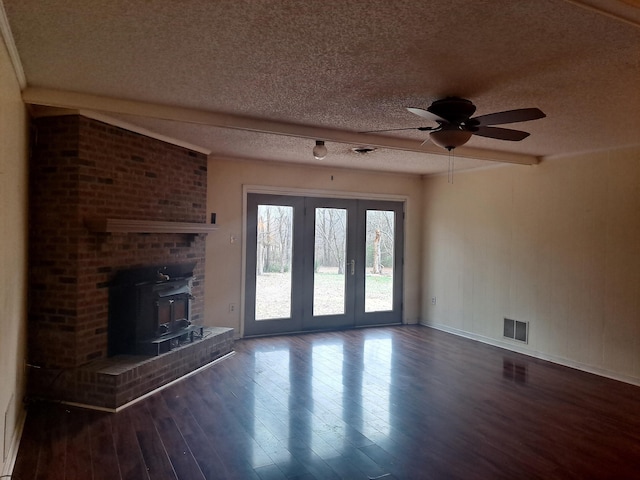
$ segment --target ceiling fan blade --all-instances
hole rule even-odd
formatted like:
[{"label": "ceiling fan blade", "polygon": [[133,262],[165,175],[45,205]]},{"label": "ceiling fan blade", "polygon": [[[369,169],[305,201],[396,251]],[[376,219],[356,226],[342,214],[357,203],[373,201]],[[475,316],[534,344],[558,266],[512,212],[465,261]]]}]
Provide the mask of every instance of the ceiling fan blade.
[{"label": "ceiling fan blade", "polygon": [[472,125],[492,125],[514,123],[533,120],[543,118],[546,116],[539,108],[524,108],[483,115],[471,118],[467,124]]},{"label": "ceiling fan blade", "polygon": [[357,132],[362,134],[373,133],[387,132],[396,131],[405,131],[410,130],[427,131],[431,131],[436,130],[440,128],[439,126],[435,127],[415,127],[403,128],[385,129],[379,130],[363,131]]},{"label": "ceiling fan blade", "polygon": [[470,129],[474,135],[503,140],[514,141],[518,141],[522,140],[530,135],[528,132],[517,130],[495,127],[485,126],[481,126],[476,129]]},{"label": "ceiling fan blade", "polygon": [[407,107],[408,111],[423,118],[436,122],[444,122],[448,123],[448,121],[442,117],[431,112],[420,108],[411,107]]}]

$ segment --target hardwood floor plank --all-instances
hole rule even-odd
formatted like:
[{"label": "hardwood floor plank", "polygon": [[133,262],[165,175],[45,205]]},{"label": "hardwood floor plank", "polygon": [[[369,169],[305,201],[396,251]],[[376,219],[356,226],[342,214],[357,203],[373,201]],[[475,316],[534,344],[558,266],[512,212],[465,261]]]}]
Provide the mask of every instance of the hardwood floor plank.
[{"label": "hardwood floor plank", "polygon": [[448,479],[640,479],[640,388],[419,326],[402,326],[252,339],[237,341],[235,355],[115,415],[76,412],[59,405],[40,405],[30,408],[14,472],[20,480],[91,478],[164,480],[291,479]]},{"label": "hardwood floor plank", "polygon": [[[304,467],[308,475],[310,475],[318,479],[338,479],[339,477],[331,467],[317,454],[313,450],[306,442],[299,441],[295,438],[292,438],[289,447],[291,453]],[[333,456],[338,455],[337,450],[332,450],[335,452]]]},{"label": "hardwood floor plank", "polygon": [[172,415],[171,410],[167,407],[161,394],[150,397],[146,403],[147,408],[152,419],[155,425],[173,468],[178,478],[182,480],[206,480],[192,453],[176,424]]},{"label": "hardwood floor plank", "polygon": [[136,436],[149,477],[153,480],[179,480],[168,457],[167,453],[153,421],[147,409],[145,402],[140,402],[130,407],[131,419]]},{"label": "hardwood floor plank", "polygon": [[70,408],[67,415],[67,445],[65,475],[65,480],[84,480],[92,478],[93,474],[91,446],[89,427],[90,423],[90,412],[82,409]]},{"label": "hardwood floor plank", "polygon": [[[229,413],[225,405],[212,389],[212,385],[221,385],[225,382],[209,384],[211,378],[203,377],[192,383],[193,389],[189,396],[191,403],[191,411],[202,431],[214,447],[225,469],[229,472],[239,471],[239,478],[250,478],[255,474],[253,468],[274,464],[261,447],[255,441],[235,420]],[[217,377],[214,381],[220,381]]]},{"label": "hardwood floor plank", "polygon": [[260,479],[261,480],[286,480],[287,478],[281,470],[275,465],[266,465],[268,466],[259,467],[255,469],[256,472]]},{"label": "hardwood floor plank", "polygon": [[33,480],[36,475],[40,451],[43,445],[44,419],[48,410],[51,409],[49,405],[43,408],[35,404],[27,405],[28,412],[20,442],[19,450],[14,467],[14,472],[23,480]]},{"label": "hardwood floor plank", "polygon": [[[183,382],[162,393],[164,400],[176,419],[181,433],[189,447],[204,476],[208,480],[234,478],[233,472],[230,472],[216,450],[215,445],[202,429],[197,419],[193,416],[194,392],[187,388],[187,383]],[[245,466],[246,471],[253,470]]]},{"label": "hardwood floor plank", "polygon": [[119,468],[118,460],[114,443],[114,434],[111,422],[113,416],[103,413],[92,412],[89,416],[89,434],[91,449],[91,457],[93,476],[93,480],[112,480],[121,478]]},{"label": "hardwood floor plank", "polygon": [[151,480],[148,473],[133,424],[132,409],[126,409],[113,417],[114,441],[122,480]]},{"label": "hardwood floor plank", "polygon": [[63,410],[58,409],[58,416],[45,415],[41,424],[43,429],[41,438],[42,444],[40,451],[35,479],[38,480],[63,480],[65,476],[67,439],[66,434],[66,415]]}]

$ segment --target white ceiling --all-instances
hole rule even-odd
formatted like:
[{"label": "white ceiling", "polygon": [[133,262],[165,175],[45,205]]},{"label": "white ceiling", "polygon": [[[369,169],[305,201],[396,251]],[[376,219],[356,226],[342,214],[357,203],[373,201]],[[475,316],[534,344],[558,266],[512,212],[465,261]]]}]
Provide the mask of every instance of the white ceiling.
[{"label": "white ceiling", "polygon": [[[404,109],[408,106],[425,108],[434,100],[455,94],[474,101],[477,115],[518,108],[539,107],[547,118],[512,126],[532,133],[525,141],[511,142],[475,137],[455,152],[457,170],[495,164],[473,158],[521,162],[640,143],[640,0],[430,0],[326,0],[320,1],[270,0],[111,0],[107,2],[80,0],[2,0],[25,80],[24,99],[29,103],[101,112],[124,122],[208,149],[216,156],[317,164],[310,153],[316,138],[327,140],[329,154],[322,164],[387,171],[429,174],[448,170],[447,152],[431,144],[421,145],[427,133],[416,131],[361,135],[357,132],[430,125]],[[375,144],[380,148],[368,156],[354,153],[352,147]]]}]

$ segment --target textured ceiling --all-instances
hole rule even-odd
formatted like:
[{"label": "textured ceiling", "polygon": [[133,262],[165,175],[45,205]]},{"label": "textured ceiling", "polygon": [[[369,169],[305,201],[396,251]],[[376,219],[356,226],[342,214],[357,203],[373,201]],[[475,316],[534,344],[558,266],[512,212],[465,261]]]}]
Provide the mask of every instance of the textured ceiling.
[{"label": "textured ceiling", "polygon": [[[506,0],[434,0],[427,2],[392,0],[345,1],[191,0],[112,0],[105,2],[78,0],[2,0],[29,88],[46,89],[35,103],[107,111],[110,116],[211,150],[214,155],[292,162],[316,162],[311,155],[314,137],[342,140],[328,143],[327,165],[424,174],[447,171],[447,154],[432,145],[419,146],[427,133],[414,131],[381,135],[411,142],[412,148],[381,148],[369,155],[355,154],[351,148],[373,143],[356,132],[429,125],[405,110],[407,106],[426,108],[433,100],[454,94],[474,101],[478,115],[516,108],[539,107],[548,117],[512,126],[532,133],[520,143],[474,137],[456,153],[456,169],[494,164],[464,157],[496,158],[512,153],[545,157],[640,144],[640,9],[637,0],[537,0],[533,2]],[[91,94],[82,104],[47,101],[47,93],[57,90]],[[182,107],[180,118],[153,114],[152,106]],[[118,109],[118,104],[91,100],[100,97],[134,101],[132,109]],[[218,115],[201,121],[191,121],[204,112]],[[233,119],[220,128],[219,114],[228,115]]]}]

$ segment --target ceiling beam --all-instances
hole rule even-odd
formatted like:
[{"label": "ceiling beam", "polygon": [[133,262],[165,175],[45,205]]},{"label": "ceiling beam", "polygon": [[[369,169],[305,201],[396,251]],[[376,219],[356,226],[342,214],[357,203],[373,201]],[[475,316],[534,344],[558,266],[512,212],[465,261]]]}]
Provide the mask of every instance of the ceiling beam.
[{"label": "ceiling beam", "polygon": [[117,127],[171,144],[204,154],[208,156],[213,152],[208,148],[188,142],[153,131],[139,125],[124,121],[124,120],[93,110],[75,109],[44,106],[40,105],[30,104],[29,110],[31,117],[36,118],[74,115],[78,115]]},{"label": "ceiling beam", "polygon": [[[360,146],[361,145],[425,153],[444,156],[449,156],[448,152],[430,143],[424,144],[419,140],[413,140],[381,135],[366,134],[335,129],[255,118],[183,107],[120,99],[68,91],[32,87],[28,87],[22,92],[23,101],[28,104],[82,110],[92,110],[108,113],[129,115],[218,127],[272,134],[329,141]],[[468,147],[455,148],[455,157],[529,165],[538,164],[540,159],[536,156]]]}]

